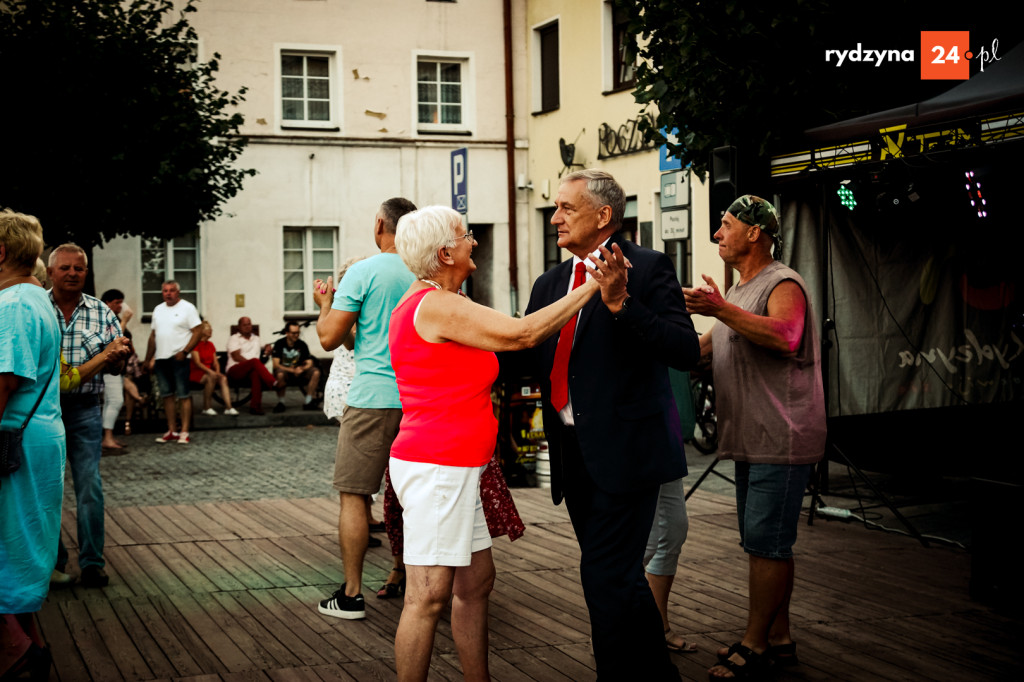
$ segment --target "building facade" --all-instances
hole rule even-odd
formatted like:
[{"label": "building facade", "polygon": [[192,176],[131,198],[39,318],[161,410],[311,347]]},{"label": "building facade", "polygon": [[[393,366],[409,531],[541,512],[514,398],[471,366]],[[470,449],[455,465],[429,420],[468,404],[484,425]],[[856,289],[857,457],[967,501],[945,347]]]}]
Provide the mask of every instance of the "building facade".
[{"label": "building facade", "polygon": [[[682,285],[701,282],[700,273],[708,273],[721,282],[722,265],[710,237],[706,187],[686,171],[668,191],[677,195],[671,203],[688,205],[688,210],[662,209],[662,174],[658,148],[644,143],[638,125],[643,112],[631,93],[635,88],[633,63],[625,58],[624,45],[637,39],[624,30],[625,17],[617,14],[609,0],[529,0],[526,7],[529,153],[527,170],[530,245],[529,262],[543,271],[569,256],[557,247],[555,232],[549,223],[560,178],[572,170],[598,166],[616,176],[628,198],[624,231],[639,244],[667,253],[674,261]],[[709,326],[699,318],[694,318],[700,330]]]},{"label": "building facade", "polygon": [[[641,144],[633,129],[641,108],[633,101],[630,69],[616,55],[622,40],[610,3],[600,0],[507,0],[503,2],[416,0],[204,0],[189,18],[199,34],[198,58],[221,57],[217,85],[228,92],[247,87],[242,133],[249,141],[239,164],[259,171],[226,206],[224,216],[170,242],[122,237],[93,252],[97,291],[118,287],[138,314],[132,327],[141,340],[148,334],[148,314],[160,300],[160,283],[172,277],[214,327],[214,343],[222,349],[237,318],[251,316],[268,342],[287,320],[315,320],[311,281],[335,273],[346,259],[373,254],[372,225],[379,203],[392,196],[406,196],[418,205],[452,204],[452,151],[466,149],[467,219],[480,244],[473,255],[479,268],[468,285],[475,300],[512,314],[525,308],[532,282],[546,269],[568,255],[555,247],[549,221],[560,175],[580,167],[600,166],[618,177],[630,198],[626,229],[636,241],[674,256],[684,285],[695,272],[720,272],[716,252],[701,228],[690,229],[701,237],[667,242],[661,236],[659,151]],[[693,225],[707,226],[706,193],[696,184],[688,213]],[[302,332],[313,352],[322,353],[311,326]],[[569,164],[562,157],[574,145]]]}]

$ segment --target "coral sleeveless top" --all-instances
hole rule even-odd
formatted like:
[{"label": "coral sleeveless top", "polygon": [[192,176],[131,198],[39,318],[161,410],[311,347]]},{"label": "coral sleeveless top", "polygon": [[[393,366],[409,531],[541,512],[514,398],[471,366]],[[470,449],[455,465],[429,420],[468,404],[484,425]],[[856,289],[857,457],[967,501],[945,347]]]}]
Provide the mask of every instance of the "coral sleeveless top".
[{"label": "coral sleeveless top", "polygon": [[436,290],[426,289],[412,295],[392,312],[389,331],[391,361],[396,376],[403,412],[399,433],[392,446],[391,456],[400,460],[464,467],[484,466],[490,460],[495,448],[498,424],[493,412],[490,391],[499,371],[495,353],[470,347],[453,341],[434,343],[425,341],[414,328],[415,313],[424,296]]}]

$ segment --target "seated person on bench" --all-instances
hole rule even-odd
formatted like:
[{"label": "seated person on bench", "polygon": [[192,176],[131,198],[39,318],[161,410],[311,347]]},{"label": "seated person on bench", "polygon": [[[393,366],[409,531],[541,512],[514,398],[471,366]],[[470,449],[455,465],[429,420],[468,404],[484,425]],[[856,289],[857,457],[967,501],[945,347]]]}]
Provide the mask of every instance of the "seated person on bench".
[{"label": "seated person on bench", "polygon": [[278,403],[274,409],[275,413],[285,412],[284,396],[287,386],[299,386],[304,388],[305,394],[304,410],[317,410],[317,397],[321,373],[310,353],[307,344],[299,339],[300,327],[297,323],[291,322],[286,325],[286,334],[273,345],[272,360],[278,398]]},{"label": "seated person on bench", "polygon": [[252,400],[250,404],[250,414],[263,415],[262,402],[262,392],[264,388],[271,388],[275,383],[274,378],[267,369],[263,360],[270,350],[269,344],[264,348],[257,333],[254,333],[252,321],[247,317],[241,317],[238,322],[238,331],[229,338],[227,348],[228,358],[226,373],[230,380],[250,379]]}]

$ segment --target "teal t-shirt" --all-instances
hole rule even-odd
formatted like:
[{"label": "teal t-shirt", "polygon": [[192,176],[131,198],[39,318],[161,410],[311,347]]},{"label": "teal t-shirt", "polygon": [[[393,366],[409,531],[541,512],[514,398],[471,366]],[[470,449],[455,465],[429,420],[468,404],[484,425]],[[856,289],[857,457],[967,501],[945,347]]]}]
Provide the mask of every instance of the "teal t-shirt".
[{"label": "teal t-shirt", "polygon": [[349,268],[339,285],[331,308],[343,311],[358,312],[354,351],[356,370],[346,401],[348,405],[360,408],[402,408],[388,346],[388,334],[391,312],[415,279],[397,254],[382,253],[356,263]]}]

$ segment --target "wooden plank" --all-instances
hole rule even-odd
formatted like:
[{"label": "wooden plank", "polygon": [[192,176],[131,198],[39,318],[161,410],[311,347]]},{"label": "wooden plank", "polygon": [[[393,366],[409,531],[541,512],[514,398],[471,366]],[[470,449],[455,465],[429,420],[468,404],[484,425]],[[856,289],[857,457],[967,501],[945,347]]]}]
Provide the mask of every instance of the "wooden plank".
[{"label": "wooden plank", "polygon": [[114,681],[125,679],[124,678],[100,634],[95,627],[83,601],[70,601],[62,604],[61,608],[69,630],[81,656],[84,664],[93,678]]},{"label": "wooden plank", "polygon": [[238,535],[226,528],[220,521],[206,513],[207,508],[212,511],[212,505],[174,505],[173,509],[180,515],[202,531],[204,540],[232,540],[239,539]]},{"label": "wooden plank", "polygon": [[105,557],[109,567],[116,570],[120,582],[130,590],[133,595],[152,594],[160,593],[160,587],[153,581],[148,572],[139,565],[129,550],[134,550],[136,545],[112,547],[105,547]]},{"label": "wooden plank", "polygon": [[171,542],[175,539],[172,533],[162,525],[151,518],[145,511],[145,507],[125,507],[119,509],[121,518],[131,520],[135,527],[135,531],[130,534],[140,544],[150,544]]},{"label": "wooden plank", "polygon": [[272,584],[246,563],[240,561],[236,555],[228,548],[246,540],[236,540],[234,541],[224,541],[197,543],[197,547],[207,554],[221,566],[230,571],[231,575],[248,589],[272,588]]},{"label": "wooden plank", "polygon": [[148,679],[154,676],[136,647],[135,643],[124,627],[108,600],[104,599],[89,599],[80,602],[86,606],[93,628],[108,650],[112,661],[126,680]]},{"label": "wooden plank", "polygon": [[161,526],[172,538],[172,542],[192,541],[206,539],[201,529],[186,518],[177,513],[171,505],[158,505],[139,508],[156,523]]},{"label": "wooden plank", "polygon": [[306,565],[313,568],[320,578],[310,584],[334,584],[339,585],[345,580],[338,548],[336,541],[333,548],[329,549],[307,537],[297,537],[293,538],[277,538],[270,541]]},{"label": "wooden plank", "polygon": [[[170,594],[167,599],[177,610],[184,620],[211,652],[213,661],[203,662],[203,670],[218,672],[226,671],[237,672],[253,668],[252,662],[192,596],[183,594]],[[205,599],[209,599],[209,595],[201,595]]]},{"label": "wooden plank", "polygon": [[133,544],[131,537],[120,525],[120,518],[118,514],[114,513],[114,508],[108,506],[105,510],[104,527],[105,543],[105,548],[129,544]]},{"label": "wooden plank", "polygon": [[226,503],[210,503],[208,513],[241,539],[248,539],[268,536],[268,530],[258,523],[248,518],[246,514],[235,505]]},{"label": "wooden plank", "polygon": [[333,582],[338,573],[335,567],[332,571],[332,566],[340,562],[332,559],[324,571],[319,570],[320,567],[307,561],[302,551],[291,551],[296,547],[305,544],[300,542],[296,542],[296,538],[279,537],[271,539],[251,541],[253,548],[264,553],[267,558],[273,561],[278,565],[286,568],[294,577],[298,584],[320,584]]},{"label": "wooden plank", "polygon": [[322,682],[359,682],[358,680],[347,673],[338,665],[334,664],[327,664],[318,666],[311,666],[311,668],[316,674],[318,679]]},{"label": "wooden plank", "polygon": [[[295,619],[285,608],[279,607],[274,600],[263,601],[255,598],[251,592],[236,592],[230,596],[251,616],[251,622],[257,624],[270,635],[263,642],[264,646],[271,650],[280,661],[283,657],[277,653],[278,649],[289,657],[295,658],[299,664],[319,664],[330,662],[315,649],[303,641],[292,628],[286,626],[284,621],[294,623]],[[216,595],[217,599],[226,598],[226,595]]]},{"label": "wooden plank", "polygon": [[[292,612],[298,616],[315,631],[324,636],[324,630],[334,630],[352,642],[352,651],[349,655],[357,661],[393,657],[393,631],[384,634],[370,619],[355,621],[347,621],[319,614],[315,607],[318,601],[330,596],[314,587],[298,587],[286,590],[298,601],[293,604]],[[271,593],[278,596],[281,591],[275,591]],[[343,665],[344,670],[349,671],[348,665]],[[302,605],[298,611],[294,605]]]},{"label": "wooden plank", "polygon": [[179,547],[186,545],[191,546],[191,551],[198,551],[191,543],[176,543],[178,544],[156,545],[152,546],[152,552],[162,563],[165,571],[173,574],[177,580],[191,592],[212,592],[219,588],[211,581],[179,551]]},{"label": "wooden plank", "polygon": [[178,676],[191,676],[200,675],[204,669],[216,669],[212,653],[167,600],[158,596],[153,598],[139,597],[130,600],[131,607],[148,634],[166,657]]},{"label": "wooden plank", "polygon": [[92,679],[75,643],[74,637],[66,620],[62,609],[53,599],[51,595],[37,614],[37,619],[42,636],[51,650],[55,669],[61,682],[86,682]]},{"label": "wooden plank", "polygon": [[581,678],[571,677],[552,667],[545,661],[535,656],[536,649],[508,649],[500,652],[500,657],[533,680],[548,682],[575,682],[582,679],[590,679],[589,674]]},{"label": "wooden plank", "polygon": [[247,664],[241,666],[238,670],[243,670],[250,667],[264,670],[300,664],[298,659],[285,653],[280,657],[272,637],[241,608],[228,593],[224,593],[195,595],[194,600],[203,610],[209,621],[233,644],[235,649],[247,660]]},{"label": "wooden plank", "polygon": [[258,523],[268,531],[263,537],[288,537],[303,534],[305,530],[300,523],[294,521],[288,516],[276,513],[265,501],[242,501],[230,503],[254,522]]},{"label": "wooden plank", "polygon": [[176,550],[210,582],[214,585],[214,591],[231,591],[245,589],[245,585],[234,576],[232,571],[222,565],[203,549],[203,545],[210,544],[210,541],[182,543],[175,546]]},{"label": "wooden plank", "polygon": [[110,605],[128,636],[133,647],[135,647],[154,677],[169,679],[178,675],[178,671],[164,652],[161,644],[150,634],[134,609],[129,599],[116,599],[110,601]]},{"label": "wooden plank", "polygon": [[262,502],[276,513],[288,518],[291,525],[301,530],[303,535],[318,534],[327,534],[337,531],[338,525],[337,512],[329,519],[325,519],[315,512],[315,508],[303,504],[298,500],[266,500]]},{"label": "wooden plank", "polygon": [[187,593],[191,590],[176,577],[174,573],[166,568],[162,561],[161,557],[156,554],[154,550],[156,546],[138,545],[124,549],[134,561],[140,570],[144,572],[157,587],[159,591],[165,594],[176,593]]}]

